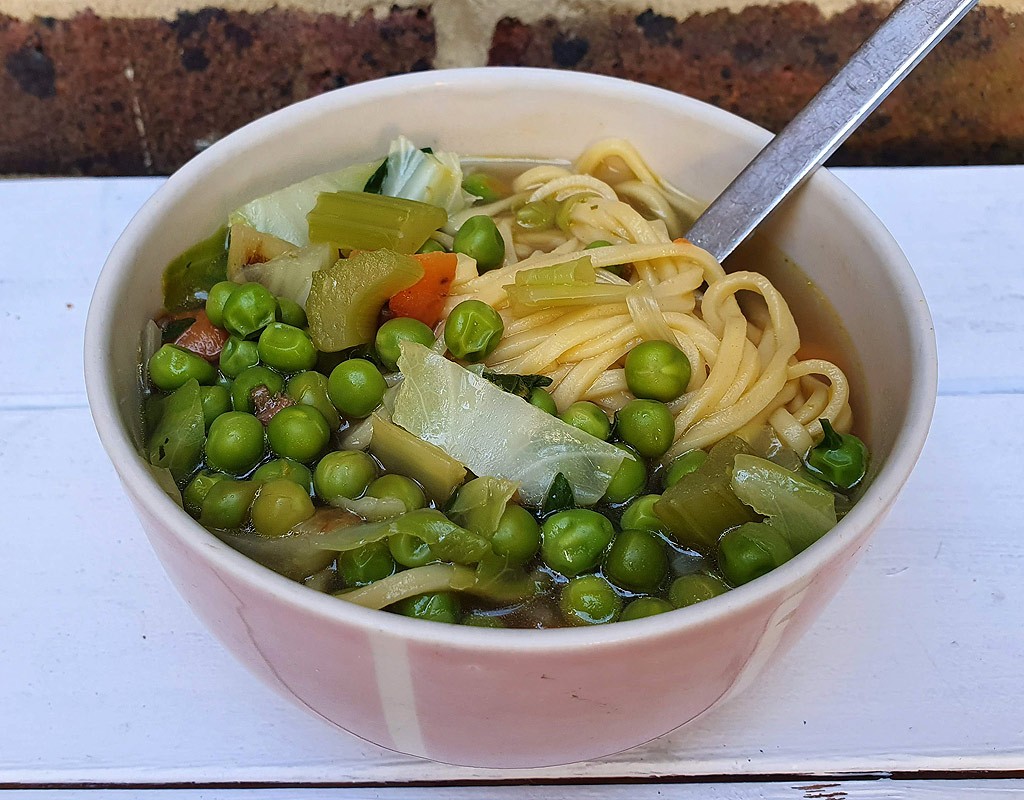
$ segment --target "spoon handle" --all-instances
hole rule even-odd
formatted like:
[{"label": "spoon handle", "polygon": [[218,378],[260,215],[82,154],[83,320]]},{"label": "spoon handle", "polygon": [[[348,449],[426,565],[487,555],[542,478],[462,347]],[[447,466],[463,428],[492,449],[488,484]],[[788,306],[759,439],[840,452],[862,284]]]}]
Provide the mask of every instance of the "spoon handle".
[{"label": "spoon handle", "polygon": [[904,0],[843,67],[751,162],[697,220],[686,235],[689,240],[708,251],[719,261],[724,260],[784,198],[816,168],[822,164],[932,48],[976,4],[977,0]]}]

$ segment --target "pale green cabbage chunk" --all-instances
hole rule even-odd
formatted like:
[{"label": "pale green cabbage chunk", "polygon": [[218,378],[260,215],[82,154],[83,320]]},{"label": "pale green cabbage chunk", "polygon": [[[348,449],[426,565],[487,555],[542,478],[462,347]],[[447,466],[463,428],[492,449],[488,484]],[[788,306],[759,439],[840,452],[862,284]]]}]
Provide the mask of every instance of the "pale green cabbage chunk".
[{"label": "pale green cabbage chunk", "polygon": [[385,195],[419,201],[443,208],[451,215],[466,208],[474,198],[461,188],[463,176],[460,161],[457,155],[449,152],[437,152],[425,153],[404,136],[400,136],[391,142],[387,159],[387,174],[382,184],[381,193]]},{"label": "pale green cabbage chunk", "polygon": [[540,505],[557,473],[565,474],[580,505],[592,505],[602,497],[624,457],[623,451],[569,425],[421,345],[404,341],[398,366],[404,377],[396,396],[393,421],[416,436],[436,446],[480,476],[494,476],[517,482],[522,499],[529,505]]},{"label": "pale green cabbage chunk", "polygon": [[229,219],[230,223],[242,222],[262,232],[271,234],[301,247],[309,244],[308,224],[306,216],[316,203],[318,195],[322,192],[361,191],[376,168],[374,163],[349,166],[343,169],[314,176],[253,200],[232,212]]},{"label": "pale green cabbage chunk", "polygon": [[766,523],[786,537],[795,552],[801,552],[820,538],[837,524],[834,494],[791,471],[764,459],[739,453],[735,458],[731,486],[737,497],[767,519]]}]

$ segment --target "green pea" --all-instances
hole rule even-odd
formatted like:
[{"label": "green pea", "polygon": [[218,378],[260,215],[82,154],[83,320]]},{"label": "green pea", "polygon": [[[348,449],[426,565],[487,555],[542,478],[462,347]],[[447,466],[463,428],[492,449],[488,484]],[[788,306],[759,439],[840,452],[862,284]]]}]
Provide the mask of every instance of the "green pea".
[{"label": "green pea", "polygon": [[313,487],[313,476],[308,467],[290,458],[277,458],[262,464],[252,475],[252,480],[265,482],[281,478],[291,480],[310,493]]},{"label": "green pea", "polygon": [[528,402],[532,405],[552,415],[557,416],[558,412],[554,399],[545,389],[537,387],[531,390]]},{"label": "green pea", "polygon": [[366,453],[361,451],[334,451],[325,455],[316,466],[313,476],[314,487],[318,497],[330,504],[336,504],[340,498],[355,499],[363,496],[369,485],[377,476],[376,462]]},{"label": "green pea", "polygon": [[633,447],[643,456],[650,458],[658,458],[668,450],[674,440],[674,419],[671,412],[665,404],[654,400],[636,399],[627,403],[617,414],[617,433],[622,440]]},{"label": "green pea", "polygon": [[368,585],[391,575],[395,572],[396,564],[385,541],[377,541],[356,549],[339,553],[337,560],[337,571],[346,587],[355,588]]},{"label": "green pea", "polygon": [[212,324],[219,327],[223,327],[223,310],[228,298],[240,284],[225,280],[214,284],[209,290],[205,306],[207,316]]},{"label": "green pea", "polygon": [[281,536],[313,515],[315,510],[311,498],[305,489],[293,481],[286,478],[278,478],[262,484],[252,504],[250,513],[253,525],[259,534],[270,537]]},{"label": "green pea", "polygon": [[626,502],[642,493],[647,486],[647,467],[634,448],[619,443],[615,445],[624,451],[627,455],[615,472],[603,498],[605,502],[616,504]]},{"label": "green pea", "polygon": [[433,622],[457,623],[461,614],[461,604],[456,594],[449,592],[441,592],[424,594],[401,600],[388,608],[399,614],[406,616]]},{"label": "green pea", "polygon": [[508,195],[508,188],[496,177],[482,173],[475,173],[463,178],[462,189],[478,198],[485,204],[493,203]]},{"label": "green pea", "polygon": [[510,566],[521,566],[531,561],[538,551],[541,538],[540,527],[531,513],[521,506],[509,503],[499,520],[498,526],[491,538],[492,548],[497,555],[504,557]]},{"label": "green pea", "polygon": [[214,484],[208,491],[203,501],[199,522],[207,528],[230,529],[243,527],[248,520],[250,507],[261,484],[254,481],[225,479]]},{"label": "green pea", "polygon": [[639,593],[651,593],[656,591],[668,574],[669,562],[664,542],[654,534],[644,530],[623,530],[614,540],[607,554],[604,572],[608,579],[623,589]]},{"label": "green pea", "polygon": [[661,499],[660,495],[650,494],[636,498],[623,512],[620,525],[624,529],[641,530],[653,533],[661,533],[665,531],[664,524],[654,511],[654,505]]},{"label": "green pea", "polygon": [[852,489],[861,481],[866,473],[868,460],[868,452],[866,446],[858,437],[848,434],[840,434],[835,431],[828,419],[823,418],[819,420],[823,430],[823,437],[820,443],[809,451],[806,461],[807,470],[813,475],[842,490]]},{"label": "green pea", "polygon": [[166,392],[174,391],[193,378],[202,385],[212,385],[216,379],[216,370],[209,362],[187,349],[171,344],[164,344],[151,357],[148,364],[149,374],[154,385]]},{"label": "green pea", "polygon": [[223,309],[223,325],[229,332],[242,338],[250,338],[275,320],[277,309],[277,302],[273,295],[259,283],[246,283],[237,287],[226,299]]},{"label": "green pea", "polygon": [[409,534],[403,533],[390,536],[388,540],[389,551],[395,561],[400,565],[406,568],[413,568],[426,565],[437,560],[428,544],[421,539]]},{"label": "green pea", "polygon": [[545,230],[551,228],[555,222],[556,207],[551,201],[545,200],[527,202],[515,211],[516,224],[520,227],[527,230]]},{"label": "green pea", "polygon": [[495,350],[504,332],[504,324],[499,314],[490,306],[478,300],[467,300],[456,305],[446,320],[444,331],[444,338],[447,349],[456,357],[474,363],[483,361]]},{"label": "green pea", "polygon": [[425,324],[418,320],[406,317],[397,317],[386,322],[378,329],[375,339],[375,349],[381,361],[388,369],[393,371],[397,369],[397,361],[401,354],[400,346],[402,341],[412,341],[431,348],[435,341],[433,331]]},{"label": "green pea", "polygon": [[386,474],[370,482],[366,490],[366,496],[381,498],[398,498],[409,512],[426,507],[426,499],[422,489],[416,482],[405,476],[394,474]]},{"label": "green pea", "polygon": [[248,368],[256,366],[259,362],[258,346],[256,342],[245,340],[235,336],[230,336],[222,349],[219,358],[219,365],[222,372],[230,378],[235,378]]},{"label": "green pea", "polygon": [[682,477],[695,471],[707,460],[708,454],[702,450],[691,450],[681,455],[673,461],[665,471],[664,476],[664,484],[666,489],[679,481]]},{"label": "green pea", "polygon": [[462,253],[474,259],[477,264],[478,271],[482,273],[501,266],[505,257],[505,243],[493,220],[485,215],[476,215],[465,221],[454,237],[453,252]]},{"label": "green pea", "polygon": [[594,574],[575,578],[567,583],[563,588],[560,595],[559,604],[563,617],[568,624],[576,626],[612,623],[619,617],[622,609],[622,599],[605,579]]},{"label": "green pea", "polygon": [[312,371],[305,371],[291,377],[286,384],[285,391],[286,395],[298,403],[316,408],[323,416],[329,427],[333,430],[339,429],[341,423],[339,415],[328,395],[328,378],[320,372]]},{"label": "green pea", "polygon": [[364,359],[353,358],[343,362],[332,370],[328,383],[328,396],[337,410],[349,417],[362,418],[367,416],[380,405],[387,387],[386,382],[376,366]]},{"label": "green pea", "polygon": [[417,252],[418,253],[423,254],[437,252],[447,252],[441,243],[433,239],[427,239]]},{"label": "green pea", "polygon": [[186,511],[194,517],[198,518],[201,512],[203,503],[210,489],[217,483],[228,478],[225,474],[208,470],[202,470],[192,479],[183,492],[183,504]]},{"label": "green pea", "polygon": [[461,624],[475,627],[492,628],[506,628],[505,623],[498,617],[492,615],[480,613],[474,613],[468,615],[462,619]]},{"label": "green pea", "polygon": [[767,573],[794,557],[794,552],[786,537],[768,525],[761,523],[746,523],[724,534],[718,542],[718,563],[724,577],[734,586],[743,585]]},{"label": "green pea", "polygon": [[267,437],[272,449],[277,455],[305,463],[315,460],[325,449],[330,439],[330,430],[322,415],[314,407],[303,405],[297,405],[283,408],[272,417],[267,425]]},{"label": "green pea", "polygon": [[270,367],[288,373],[311,369],[317,362],[317,351],[309,335],[299,328],[279,322],[272,322],[261,333],[258,342],[258,353],[261,360]]},{"label": "green pea", "polygon": [[199,387],[205,425],[207,429],[218,416],[232,410],[231,394],[228,388],[220,385]]},{"label": "green pea", "polygon": [[572,509],[555,513],[543,523],[541,550],[543,560],[550,567],[568,577],[573,577],[596,567],[615,534],[612,523],[603,515],[587,509]]},{"label": "green pea", "polygon": [[669,589],[668,596],[669,602],[676,608],[686,607],[722,594],[730,588],[718,577],[704,573],[692,573],[678,577],[674,580]]},{"label": "green pea", "polygon": [[217,417],[211,425],[206,444],[206,462],[212,468],[235,475],[241,475],[252,469],[263,458],[265,450],[263,426],[255,416],[241,411],[231,411]]},{"label": "green pea", "polygon": [[687,356],[675,345],[665,341],[652,340],[643,342],[632,348],[626,357],[624,366],[625,378],[630,391],[638,398],[657,400],[667,402],[674,400],[684,393],[689,383],[691,375],[691,367]]},{"label": "green pea", "polygon": [[604,442],[609,437],[611,430],[611,424],[605,412],[594,403],[586,401],[578,401],[571,405],[558,416],[562,421]]},{"label": "green pea", "polygon": [[263,366],[253,366],[242,371],[235,379],[231,387],[232,403],[236,411],[252,412],[254,408],[252,397],[253,390],[260,386],[264,386],[271,396],[278,394],[283,391],[284,381],[280,374]]},{"label": "green pea", "polygon": [[625,607],[620,617],[620,621],[625,621],[644,618],[673,610],[673,606],[665,600],[653,597],[642,597],[634,600]]},{"label": "green pea", "polygon": [[306,327],[308,321],[304,309],[301,305],[287,297],[278,297],[277,300],[278,305],[276,319],[280,322],[300,329]]}]

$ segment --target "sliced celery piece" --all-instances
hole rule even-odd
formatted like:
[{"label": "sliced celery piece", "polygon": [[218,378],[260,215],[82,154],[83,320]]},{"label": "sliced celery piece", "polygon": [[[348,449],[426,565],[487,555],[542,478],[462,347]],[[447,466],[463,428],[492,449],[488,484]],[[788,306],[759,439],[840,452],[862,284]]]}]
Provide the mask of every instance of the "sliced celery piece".
[{"label": "sliced celery piece", "polygon": [[423,268],[414,258],[386,250],[358,253],[350,258],[337,261],[334,265],[314,272],[306,305],[310,334],[315,345],[321,352],[333,352],[370,342],[375,335],[378,315],[385,302],[396,293],[410,287],[423,277]]},{"label": "sliced celery piece", "polygon": [[209,289],[216,283],[225,279],[227,259],[227,229],[222,227],[213,234],[184,251],[165,268],[163,275],[163,289],[164,307],[169,313],[203,307]]},{"label": "sliced celery piece", "polygon": [[396,394],[393,421],[421,439],[432,443],[479,475],[490,475],[517,482],[523,502],[539,507],[554,477],[560,472],[566,476],[580,505],[590,505],[601,499],[625,455],[622,450],[585,433],[421,345],[407,341],[402,343],[398,366],[404,377]]},{"label": "sliced celery piece", "polygon": [[239,273],[239,282],[258,282],[276,296],[289,298],[303,307],[306,303],[312,283],[313,274],[319,270],[328,268],[337,261],[338,251],[336,247],[328,243],[315,243],[302,248],[289,250],[263,263],[255,263],[242,267]]},{"label": "sliced celery piece", "polygon": [[309,245],[307,215],[316,203],[317,197],[321,192],[359,191],[373,172],[377,164],[369,163],[351,166],[337,171],[317,175],[258,198],[236,209],[230,216],[230,223],[242,222],[262,232],[271,234],[299,246]]},{"label": "sliced celery piece", "polygon": [[596,303],[624,303],[631,287],[626,285],[588,283],[570,283],[558,285],[536,285],[528,286],[518,285],[507,286],[506,290],[511,301],[529,308],[543,308],[582,305],[590,305]]},{"label": "sliced celery piece", "polygon": [[368,193],[347,192],[321,193],[308,216],[310,241],[331,242],[346,250],[373,250],[383,248],[406,254],[415,253],[432,234],[447,222],[447,214],[442,208],[417,201]]},{"label": "sliced celery piece", "polygon": [[467,472],[464,466],[442,450],[377,414],[372,417],[373,432],[370,447],[371,452],[387,470],[413,478],[421,483],[429,496],[438,504],[445,503],[457,487],[465,480]]},{"label": "sliced celery piece", "polygon": [[666,525],[670,534],[679,544],[705,554],[713,553],[719,538],[727,530],[758,518],[736,495],[731,486],[734,459],[739,455],[752,453],[749,446],[738,437],[730,436],[718,443],[711,449],[708,459],[694,471],[684,476],[675,484],[667,489],[654,507],[654,512]]},{"label": "sliced celery piece", "polygon": [[737,497],[767,519],[767,524],[784,535],[795,551],[800,552],[812,544],[837,524],[834,493],[783,467],[755,456],[740,454],[735,457],[731,480],[732,489]]},{"label": "sliced celery piece", "polygon": [[594,284],[596,280],[596,273],[591,256],[585,256],[560,264],[544,267],[522,270],[516,273],[515,282],[517,286],[560,286],[570,284]]},{"label": "sliced celery piece", "polygon": [[261,232],[243,222],[230,225],[226,273],[228,279],[239,283],[246,282],[242,275],[242,271],[245,266],[268,262],[283,254],[296,249],[296,245],[270,234]]},{"label": "sliced celery piece", "polygon": [[502,515],[509,501],[518,489],[514,482],[500,478],[485,476],[476,478],[463,485],[448,512],[454,521],[486,537],[491,537],[497,529]]}]

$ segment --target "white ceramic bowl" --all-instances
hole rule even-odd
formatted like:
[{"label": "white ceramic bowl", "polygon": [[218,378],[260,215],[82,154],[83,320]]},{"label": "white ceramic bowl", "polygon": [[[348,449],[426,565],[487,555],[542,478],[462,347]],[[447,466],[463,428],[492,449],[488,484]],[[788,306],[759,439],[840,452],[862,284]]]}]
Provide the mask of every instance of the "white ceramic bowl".
[{"label": "white ceramic bowl", "polygon": [[853,511],[821,541],[765,577],[699,605],[647,619],[590,629],[492,630],[424,622],[350,605],[277,576],[218,541],[171,501],[153,481],[132,440],[138,412],[139,331],[161,304],[160,271],[182,249],[212,232],[243,202],[307,176],[379,156],[396,134],[460,153],[573,157],[598,138],[616,136],[630,138],[662,176],[705,201],[715,196],[770,137],[763,129],[695,100],[639,84],[568,72],[516,69],[474,69],[421,73],[366,83],[316,97],[254,122],[208,149],[176,173],[142,208],[113,249],[99,279],[88,318],[85,358],[88,395],[98,432],[156,551],[178,589],[203,622],[248,668],[303,707],[346,731],[397,751],[455,764],[497,767],[535,767],[603,756],[643,743],[689,721],[753,677],[808,625],[835,591],[901,489],[924,444],[936,394],[936,359],[931,321],[920,287],[897,244],[870,211],[838,180],[821,170],[765,228],[772,242],[804,269],[837,308],[869,380],[862,393],[873,413],[861,431],[872,446],[875,478]]}]

